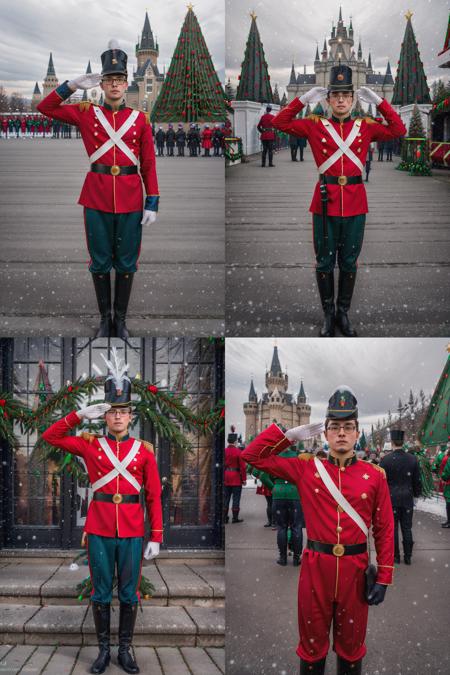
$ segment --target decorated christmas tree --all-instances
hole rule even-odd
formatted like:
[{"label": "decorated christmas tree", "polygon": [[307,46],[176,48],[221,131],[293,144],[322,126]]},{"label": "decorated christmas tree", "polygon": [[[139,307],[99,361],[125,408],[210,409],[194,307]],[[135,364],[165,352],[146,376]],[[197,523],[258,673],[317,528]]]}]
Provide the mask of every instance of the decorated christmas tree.
[{"label": "decorated christmas tree", "polygon": [[450,343],[447,348],[448,356],[444,368],[431,399],[429,407],[423,423],[418,435],[419,441],[426,447],[440,445],[444,448],[450,440],[450,419],[449,415],[450,407]]},{"label": "decorated christmas tree", "polygon": [[425,132],[423,126],[419,108],[415,103],[411,117],[408,135],[411,138],[425,138]]},{"label": "decorated christmas tree", "polygon": [[215,69],[198,21],[191,4],[188,9],[173,55],[170,66],[158,97],[151,113],[151,120],[157,122],[172,122],[176,121],[191,122],[213,122],[224,121],[226,116],[225,101],[225,95]]},{"label": "decorated christmas tree", "polygon": [[281,103],[277,84],[275,84],[275,88],[273,94],[273,103],[277,105],[281,105],[279,104]]},{"label": "decorated christmas tree", "polygon": [[264,51],[256,21],[256,15],[253,11],[251,14],[251,25],[248,38],[237,91],[236,100],[245,100],[266,103],[274,103],[273,95],[268,72],[268,65],[265,58]]},{"label": "decorated christmas tree", "polygon": [[405,16],[407,23],[401,49],[394,86],[392,105],[398,105],[402,106],[416,102],[420,104],[425,103],[431,103],[430,93],[419,52],[411,21],[412,14],[409,10]]}]

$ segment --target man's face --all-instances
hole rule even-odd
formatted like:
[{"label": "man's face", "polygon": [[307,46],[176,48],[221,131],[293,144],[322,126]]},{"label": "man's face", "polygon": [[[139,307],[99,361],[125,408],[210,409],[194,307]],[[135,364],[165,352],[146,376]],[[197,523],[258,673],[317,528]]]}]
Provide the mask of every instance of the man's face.
[{"label": "man's face", "polygon": [[324,433],[326,439],[329,445],[329,448],[335,452],[344,454],[352,450],[357,442],[359,434],[355,420],[332,420],[328,422],[327,427]]},{"label": "man's face", "polygon": [[327,97],[327,101],[331,107],[334,115],[339,116],[347,116],[351,109],[353,104],[353,92],[330,92]]},{"label": "man's face", "polygon": [[131,422],[132,417],[130,408],[126,407],[114,407],[106,412],[105,417],[106,424],[109,432],[115,435],[120,435],[126,432]]},{"label": "man's face", "polygon": [[109,100],[117,101],[122,99],[124,95],[128,85],[127,79],[125,76],[118,74],[120,75],[105,75],[102,79],[100,85],[106,96]]}]

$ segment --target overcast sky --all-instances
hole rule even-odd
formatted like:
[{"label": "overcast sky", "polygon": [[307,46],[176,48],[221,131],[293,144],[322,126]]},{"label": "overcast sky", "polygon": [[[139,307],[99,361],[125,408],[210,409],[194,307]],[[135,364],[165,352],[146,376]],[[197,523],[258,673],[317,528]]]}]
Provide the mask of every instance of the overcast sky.
[{"label": "overcast sky", "polygon": [[[288,392],[297,396],[302,378],[308,403],[312,407],[311,422],[318,422],[324,419],[328,399],[339,385],[346,384],[353,390],[358,401],[359,415],[363,427],[369,432],[371,424],[386,417],[389,409],[394,414],[400,397],[406,403],[411,388],[416,395],[422,388],[426,395],[432,394],[446,362],[448,339],[385,338],[381,339],[361,338],[353,339],[337,338],[326,340],[315,338],[280,338],[276,341],[282,370],[288,373],[289,381]],[[258,397],[265,391],[265,372],[270,366],[275,342],[273,338],[226,338],[226,425],[235,424],[239,433],[245,434],[245,419],[242,409],[243,403],[247,401],[252,376]]]},{"label": "overcast sky", "polygon": [[[153,34],[157,36],[160,51],[158,62],[161,73],[164,65],[168,68],[187,9],[188,2],[183,0],[129,0],[122,2],[107,0],[22,0],[18,3],[0,0],[0,85],[4,86],[7,92],[17,91],[30,99],[36,80],[40,87],[46,74],[50,52],[52,52],[56,74],[60,82],[77,76],[85,72],[87,64],[90,58],[93,72],[99,72],[101,65],[100,55],[107,47],[108,40],[114,36],[128,55],[129,71],[136,67],[135,44],[141,34],[147,8]],[[224,0],[196,0],[192,4],[220,79],[224,80]]]},{"label": "overcast sky", "polygon": [[341,3],[333,0],[280,0],[271,3],[264,0],[226,0],[226,75],[236,87],[251,22],[249,12],[254,9],[273,87],[278,82],[280,92],[284,90],[289,81],[292,59],[294,60],[297,72],[306,64],[306,73],[314,73],[313,64],[317,42],[321,53],[324,38],[330,39],[332,21],[337,24],[340,3],[344,25],[348,26],[352,15],[356,53],[360,36],[365,61],[371,51],[373,71],[384,73],[389,59],[394,77],[406,25],[405,13],[409,9],[414,12],[412,22],[429,85],[440,77],[449,78],[449,71],[437,67],[436,62],[437,53],[442,50],[448,24],[449,0],[378,0],[374,2],[364,2],[360,0],[345,0]]}]

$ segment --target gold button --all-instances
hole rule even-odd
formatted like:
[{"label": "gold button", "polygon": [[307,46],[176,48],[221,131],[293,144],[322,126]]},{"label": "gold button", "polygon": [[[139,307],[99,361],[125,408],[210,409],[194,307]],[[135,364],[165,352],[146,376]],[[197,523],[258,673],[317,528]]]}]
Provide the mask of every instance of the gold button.
[{"label": "gold button", "polygon": [[321,139],[324,144],[326,142],[326,138],[323,138]]},{"label": "gold button", "polygon": [[98,132],[94,132],[94,136],[97,136],[98,134]]},{"label": "gold button", "polygon": [[366,493],[362,493],[361,497],[362,499],[366,499],[367,498],[367,494]]},{"label": "gold button", "polygon": [[339,525],[336,529],[336,530],[338,533],[342,532],[342,529],[344,529],[340,526]]},{"label": "gold button", "polygon": [[361,148],[358,148],[357,151],[359,154],[361,152]]},{"label": "gold button", "polygon": [[133,469],[135,470],[138,468],[135,466],[133,466]]},{"label": "gold button", "polygon": [[325,155],[327,152],[327,151],[324,147],[323,152]]},{"label": "gold button", "polygon": [[100,454],[98,457],[99,461],[102,457]]},{"label": "gold button", "polygon": [[102,475],[100,470],[99,472],[98,470],[98,474],[99,476]]},{"label": "gold button", "polygon": [[95,145],[95,148],[98,149],[98,145]]},{"label": "gold button", "polygon": [[361,137],[359,140],[358,138],[358,142],[361,143],[362,141]]},{"label": "gold button", "polygon": [[318,478],[320,477],[319,473],[316,472],[314,475],[317,479]]},{"label": "gold button", "polygon": [[337,507],[337,511],[340,513],[343,513],[343,509],[339,504]]},{"label": "gold button", "polygon": [[98,124],[96,123],[94,123],[94,127],[98,127]]},{"label": "gold button", "polygon": [[345,467],[341,467],[340,470],[341,471],[345,471]]},{"label": "gold button", "polygon": [[318,493],[319,491],[318,487],[317,489],[316,487],[315,492]]},{"label": "gold button", "polygon": [[135,131],[132,133],[135,135],[138,133]]}]

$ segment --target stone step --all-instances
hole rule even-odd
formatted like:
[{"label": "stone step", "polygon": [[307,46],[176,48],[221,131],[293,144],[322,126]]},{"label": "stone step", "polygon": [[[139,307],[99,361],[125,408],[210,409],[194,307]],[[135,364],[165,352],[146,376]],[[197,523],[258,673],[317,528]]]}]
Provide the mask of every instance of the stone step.
[{"label": "stone step", "polygon": [[[87,606],[11,604],[2,603],[0,615],[0,645],[50,645],[82,646],[97,645],[92,613]],[[169,646],[184,647],[223,647],[225,636],[225,609],[220,607],[143,606],[143,611],[138,611],[133,642],[134,646],[157,647]],[[119,613],[116,609],[111,616],[111,639],[113,644],[117,644],[117,636]]]},{"label": "stone step", "polygon": [[[12,604],[47,605],[80,605],[75,590],[77,584],[89,575],[89,567],[83,564],[75,571],[70,571],[68,562],[31,562],[26,560],[21,562],[15,561],[1,561],[0,566],[0,603]],[[143,567],[143,574],[156,586],[152,599],[142,602],[153,606],[193,606],[216,607],[224,606],[225,593],[224,568],[222,564],[195,561],[177,562],[167,560],[156,563],[146,563]],[[87,605],[87,599],[80,604]],[[117,604],[116,596],[112,604]]]},{"label": "stone step", "polygon": [[[20,672],[21,675],[86,675],[98,652],[97,648],[92,646],[85,647],[44,645],[0,645],[1,674],[14,675]],[[176,648],[172,647],[135,647],[135,656],[142,673],[151,673],[151,675],[223,675],[225,671],[225,654],[223,648],[209,647],[205,648],[193,647]],[[123,670],[117,665],[115,650],[113,650],[111,662],[107,671],[108,675],[116,675],[123,674]]]}]

